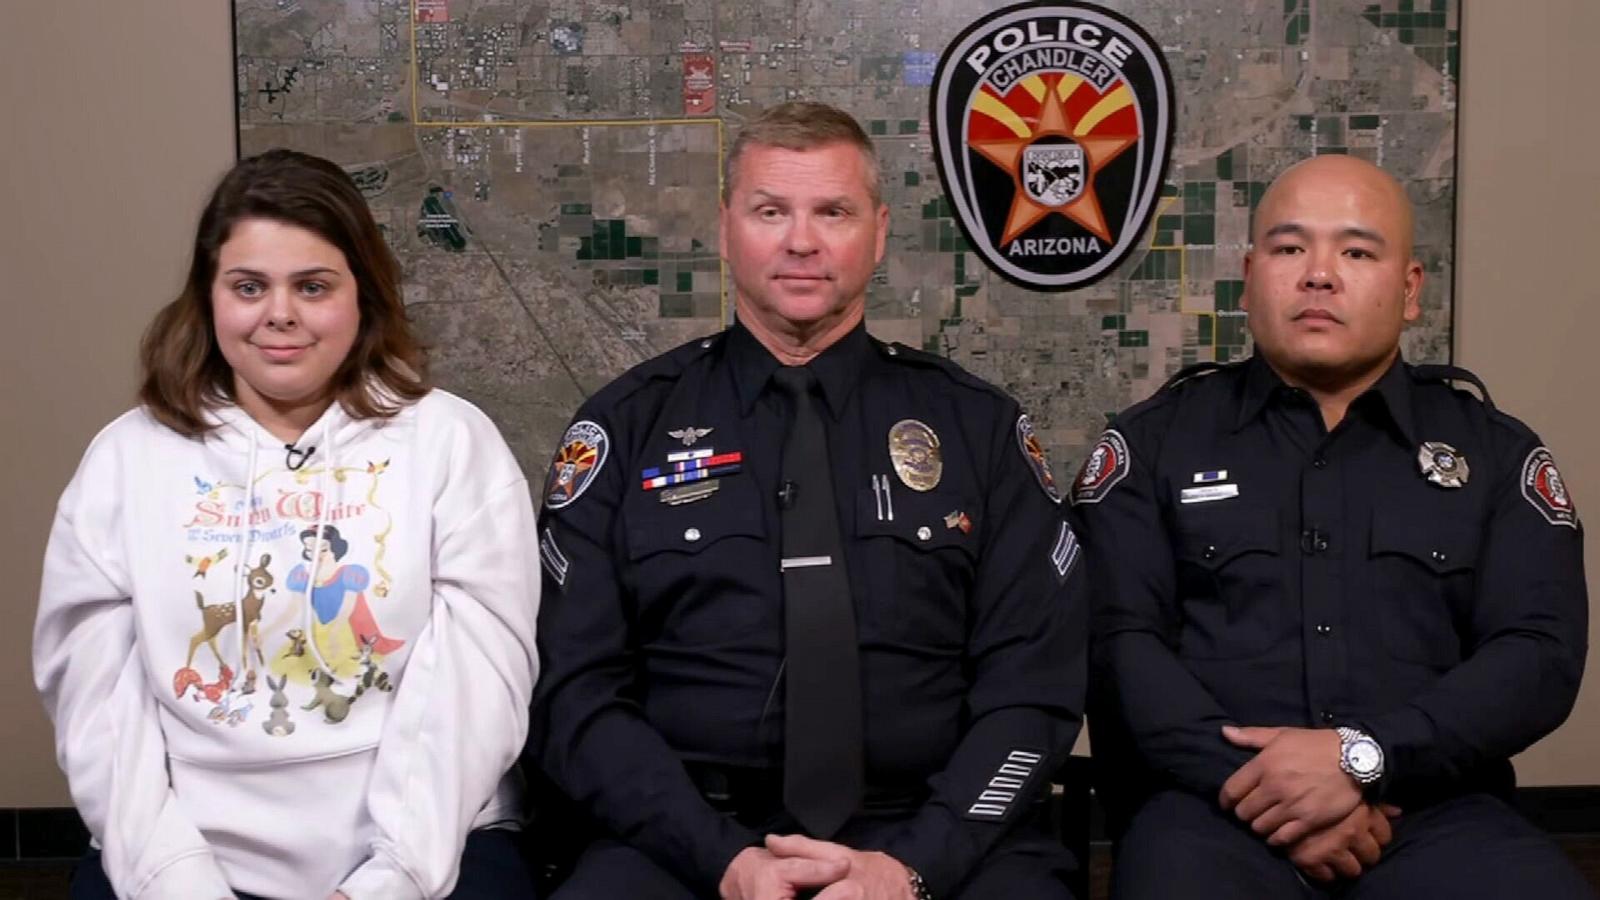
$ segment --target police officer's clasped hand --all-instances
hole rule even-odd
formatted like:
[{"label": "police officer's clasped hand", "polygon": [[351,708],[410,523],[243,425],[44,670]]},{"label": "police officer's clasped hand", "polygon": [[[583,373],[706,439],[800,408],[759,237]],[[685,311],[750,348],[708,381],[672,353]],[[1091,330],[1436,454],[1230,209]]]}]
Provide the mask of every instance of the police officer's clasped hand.
[{"label": "police officer's clasped hand", "polygon": [[1363,799],[1358,784],[1340,768],[1340,739],[1333,729],[1259,728],[1223,726],[1223,736],[1237,746],[1259,751],[1254,758],[1237,770],[1222,786],[1218,802],[1224,810],[1229,810],[1275,847],[1291,845],[1310,833],[1334,824],[1352,813]]},{"label": "police officer's clasped hand", "polygon": [[1309,876],[1320,881],[1331,881],[1336,878],[1353,879],[1377,864],[1383,849],[1392,840],[1393,834],[1390,820],[1398,816],[1401,810],[1388,804],[1376,805],[1362,803],[1358,805],[1348,816],[1331,826],[1309,834],[1290,848],[1288,859]]},{"label": "police officer's clasped hand", "polygon": [[774,855],[787,860],[806,860],[842,863],[846,868],[845,876],[816,895],[815,900],[915,900],[907,867],[886,853],[871,851],[858,851],[840,844],[817,840],[800,835],[767,835],[766,846]]},{"label": "police officer's clasped hand", "polygon": [[820,858],[799,856],[783,858],[762,847],[747,847],[734,857],[727,868],[719,885],[719,893],[722,900],[795,900],[803,889],[812,889],[833,884],[849,873],[849,862],[835,858]]}]

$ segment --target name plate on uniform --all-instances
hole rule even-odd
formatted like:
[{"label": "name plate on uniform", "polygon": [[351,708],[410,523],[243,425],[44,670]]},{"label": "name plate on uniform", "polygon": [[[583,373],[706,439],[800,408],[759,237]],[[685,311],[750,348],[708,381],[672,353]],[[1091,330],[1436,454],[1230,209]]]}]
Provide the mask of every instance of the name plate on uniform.
[{"label": "name plate on uniform", "polygon": [[1216,484],[1189,488],[1180,490],[1180,503],[1186,504],[1210,502],[1233,498],[1239,496],[1239,488],[1237,484]]}]

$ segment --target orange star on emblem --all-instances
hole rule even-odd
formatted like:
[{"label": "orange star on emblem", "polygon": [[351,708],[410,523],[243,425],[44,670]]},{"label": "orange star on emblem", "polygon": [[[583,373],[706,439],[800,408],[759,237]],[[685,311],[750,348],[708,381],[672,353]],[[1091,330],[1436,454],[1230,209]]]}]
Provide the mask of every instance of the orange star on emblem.
[{"label": "orange star on emblem", "polygon": [[1025,450],[1038,465],[1038,474],[1048,490],[1054,489],[1054,481],[1046,455],[1045,450],[1035,434],[1030,432],[1024,440]]},{"label": "orange star on emblem", "polygon": [[583,442],[572,442],[561,448],[552,467],[552,476],[555,482],[554,487],[563,491],[568,498],[572,497],[581,475],[595,465],[598,457],[598,449]]},{"label": "orange star on emblem", "polygon": [[[1097,172],[1138,141],[1138,133],[1095,133],[1095,129],[1113,112],[1131,104],[1125,84],[1107,92],[1101,101],[1074,122],[1068,115],[1063,90],[1070,96],[1077,90],[1094,90],[1079,79],[1062,76],[1049,80],[1037,77],[1037,84],[1043,86],[1042,106],[1036,117],[1020,117],[1002,100],[995,100],[1011,131],[1020,134],[1014,139],[971,140],[969,146],[1013,176],[1014,190],[1012,205],[999,244],[1005,245],[1052,212],[1062,214],[1108,244],[1114,243],[1095,190],[1094,181]],[[1084,156],[1083,186],[1076,197],[1063,205],[1055,206],[1035,200],[1023,183],[1021,160],[1026,149],[1048,138],[1063,139],[1052,143],[1078,145]],[[1012,91],[1026,89],[1026,84]]]}]

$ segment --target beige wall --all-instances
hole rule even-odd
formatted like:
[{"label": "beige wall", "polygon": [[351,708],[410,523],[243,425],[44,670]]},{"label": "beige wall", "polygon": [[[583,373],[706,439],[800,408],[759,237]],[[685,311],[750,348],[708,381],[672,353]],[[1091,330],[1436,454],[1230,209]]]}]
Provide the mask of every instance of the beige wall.
[{"label": "beige wall", "polygon": [[0,568],[12,617],[0,631],[0,741],[7,763],[0,771],[0,807],[64,804],[66,786],[55,765],[50,730],[32,686],[29,645],[43,550],[55,503],[90,437],[132,402],[137,334],[181,282],[196,214],[211,184],[234,159],[229,4],[215,0],[142,0],[132,3],[91,0],[29,0],[6,4],[0,25],[0,323],[5,339],[0,358],[0,470],[6,502],[0,520]]},{"label": "beige wall", "polygon": [[[47,725],[31,688],[29,634],[46,531],[54,503],[89,437],[131,400],[135,335],[180,281],[192,222],[208,188],[233,157],[228,6],[219,0],[144,0],[138,3],[36,0],[8,5],[0,33],[0,199],[0,306],[9,340],[0,356],[0,463],[7,500],[0,554],[14,617],[0,633],[0,740],[9,764],[0,771],[0,807],[63,804],[68,796],[54,764]],[[1486,378],[1500,404],[1525,418],[1556,451],[1584,509],[1600,512],[1600,420],[1594,400],[1579,393],[1600,375],[1600,285],[1586,266],[1600,251],[1600,170],[1587,163],[1600,136],[1583,64],[1591,36],[1600,32],[1600,6],[1589,0],[1544,0],[1516,3],[1466,2],[1460,183],[1458,360]],[[1600,680],[1590,678],[1572,722],[1521,760],[1527,783],[1600,784]],[[1600,572],[1600,560],[1591,541],[1590,572]]]},{"label": "beige wall", "polygon": [[[1521,3],[1466,0],[1464,30],[1458,222],[1457,360],[1485,379],[1498,406],[1516,414],[1537,431],[1554,452],[1591,529],[1586,550],[1591,594],[1600,586],[1600,403],[1592,392],[1600,383],[1600,283],[1589,266],[1600,260],[1600,169],[1594,162],[1600,127],[1585,43],[1600,30],[1600,5],[1591,0],[1537,0]],[[1600,784],[1600,657],[1593,649],[1600,635],[1599,619],[1590,622],[1590,672],[1568,724],[1517,761],[1522,782],[1532,784]]]}]

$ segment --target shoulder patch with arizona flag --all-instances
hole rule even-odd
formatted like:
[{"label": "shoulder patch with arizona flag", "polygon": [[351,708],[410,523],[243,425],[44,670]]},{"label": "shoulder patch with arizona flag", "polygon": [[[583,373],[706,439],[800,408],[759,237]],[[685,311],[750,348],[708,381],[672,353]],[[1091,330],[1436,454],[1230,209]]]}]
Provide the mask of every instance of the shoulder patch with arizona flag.
[{"label": "shoulder patch with arizona flag", "polygon": [[608,456],[610,439],[604,429],[593,421],[581,420],[572,424],[563,435],[547,476],[544,497],[547,507],[553,510],[561,509],[577,500],[601,470]]},{"label": "shoulder patch with arizona flag", "polygon": [[1102,435],[1087,457],[1074,481],[1072,495],[1073,505],[1098,503],[1110,490],[1127,475],[1131,468],[1131,460],[1126,441],[1116,429],[1108,429]]},{"label": "shoulder patch with arizona flag", "polygon": [[1056,503],[1061,503],[1062,496],[1055,482],[1045,450],[1036,435],[1032,424],[1027,414],[1021,414],[1016,423],[1017,440],[1024,457],[1039,484],[1049,498]]},{"label": "shoulder patch with arizona flag", "polygon": [[1521,491],[1524,498],[1552,525],[1562,525],[1576,529],[1578,525],[1578,517],[1574,502],[1557,468],[1550,451],[1544,445],[1531,450],[1524,462],[1521,475]]}]

